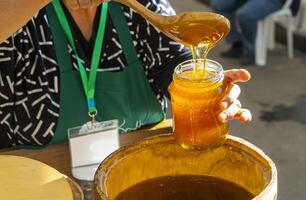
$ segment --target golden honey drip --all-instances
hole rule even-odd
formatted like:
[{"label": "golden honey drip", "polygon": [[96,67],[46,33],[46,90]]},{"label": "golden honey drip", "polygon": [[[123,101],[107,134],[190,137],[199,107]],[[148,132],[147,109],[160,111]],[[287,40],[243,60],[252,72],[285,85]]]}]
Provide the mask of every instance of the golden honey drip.
[{"label": "golden honey drip", "polygon": [[230,29],[230,22],[226,18],[221,15],[215,13],[209,12],[185,12],[179,15],[169,16],[163,16],[153,12],[143,6],[135,0],[114,0],[130,7],[151,23],[152,25],[156,27],[162,32],[175,41],[184,45],[190,48],[193,54],[193,58],[195,61],[198,59],[204,59],[204,66],[200,66],[197,62],[195,62],[194,68],[194,72],[193,79],[201,79],[205,78],[205,61],[210,50],[212,48],[222,39],[227,35]]}]

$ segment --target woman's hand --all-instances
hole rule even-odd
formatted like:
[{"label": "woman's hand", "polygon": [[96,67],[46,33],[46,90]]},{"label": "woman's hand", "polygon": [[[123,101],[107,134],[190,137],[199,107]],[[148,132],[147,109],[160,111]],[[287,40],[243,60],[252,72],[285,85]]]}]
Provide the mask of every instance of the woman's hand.
[{"label": "woman's hand", "polygon": [[234,83],[241,82],[246,82],[250,80],[250,76],[249,72],[243,69],[235,69],[231,70],[228,70],[223,73],[225,73],[225,77],[224,81],[228,84],[229,84],[229,89],[222,102],[221,101],[221,105],[224,110],[220,113],[218,117],[221,122],[227,122],[230,120],[235,119],[239,119],[242,123],[251,121],[252,117],[252,116],[249,110],[241,108],[241,104],[239,100],[238,99],[239,96],[241,91],[239,86]]},{"label": "woman's hand", "polygon": [[66,6],[67,7],[73,9],[79,9],[88,8],[89,7],[98,5],[102,3],[104,1],[102,0],[62,0]]}]

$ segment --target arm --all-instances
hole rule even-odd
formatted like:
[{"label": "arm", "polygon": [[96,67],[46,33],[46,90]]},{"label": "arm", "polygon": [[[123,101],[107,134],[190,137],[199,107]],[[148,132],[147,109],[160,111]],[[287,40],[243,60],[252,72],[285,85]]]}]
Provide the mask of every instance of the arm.
[{"label": "arm", "polygon": [[0,43],[0,123],[0,148],[6,148],[10,147],[14,144],[16,144],[16,139],[12,136],[15,128],[14,123],[14,97],[15,67],[14,67],[16,63],[13,58],[17,56],[14,52],[13,37],[9,37],[4,43]]},{"label": "arm", "polygon": [[[4,148],[21,144],[32,145],[44,145],[49,142],[51,137],[43,137],[49,130],[55,132],[56,117],[47,111],[51,109],[54,113],[58,113],[59,96],[58,90],[54,87],[58,85],[57,79],[58,75],[58,70],[54,70],[57,66],[55,62],[55,52],[53,46],[49,45],[52,40],[52,36],[48,27],[48,21],[45,20],[46,14],[44,10],[35,15],[29,22],[1,44],[0,45],[0,148]],[[35,131],[35,137],[31,136]],[[40,28],[45,31],[40,32]],[[42,56],[46,54],[48,57]],[[51,124],[54,128],[50,128]],[[50,59],[54,61],[50,62]],[[44,116],[46,113],[48,116]]]},{"label": "arm", "polygon": [[0,16],[0,44],[20,28],[37,12],[51,1],[52,0],[0,0],[0,11],[1,9]]}]

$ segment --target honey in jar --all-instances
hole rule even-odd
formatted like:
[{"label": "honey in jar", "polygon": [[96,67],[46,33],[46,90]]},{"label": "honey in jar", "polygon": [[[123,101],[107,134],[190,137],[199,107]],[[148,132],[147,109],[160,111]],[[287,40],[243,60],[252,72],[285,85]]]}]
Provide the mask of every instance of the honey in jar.
[{"label": "honey in jar", "polygon": [[[124,4],[132,8],[163,33],[175,41],[190,48],[194,59],[188,63],[188,70],[180,70],[183,72],[175,74],[174,83],[170,85],[175,125],[175,135],[178,142],[186,149],[200,149],[217,146],[221,144],[227,132],[227,124],[220,124],[217,120],[217,116],[220,109],[218,102],[222,96],[221,82],[222,76],[217,70],[209,71],[206,66],[206,59],[209,52],[213,47],[229,33],[230,29],[230,22],[224,16],[210,12],[184,12],[179,15],[169,16],[162,16],[147,9],[136,1],[130,0],[114,0]],[[213,64],[211,66],[219,66]]]},{"label": "honey in jar", "polygon": [[230,29],[230,22],[224,17],[214,13],[190,13],[180,15],[179,19],[172,23],[173,26],[161,27],[161,31],[169,36],[176,41],[189,47],[193,56],[193,60],[188,61],[181,64],[175,69],[173,81],[169,88],[171,97],[174,125],[174,134],[177,141],[184,149],[207,149],[220,146],[223,142],[228,131],[228,125],[218,121],[217,116],[221,111],[220,102],[224,95],[226,86],[222,85],[223,77],[223,71],[221,65],[213,61],[207,60],[208,53],[215,45],[227,35]]},{"label": "honey in jar", "polygon": [[217,147],[223,143],[228,132],[228,123],[221,123],[218,119],[218,114],[222,111],[220,103],[226,91],[226,85],[223,84],[223,70],[220,64],[211,60],[206,60],[205,77],[194,78],[194,65],[199,64],[203,65],[204,59],[195,61],[191,60],[185,62],[176,67],[173,77],[173,81],[169,87],[169,91],[171,96],[171,102],[173,114],[173,119],[174,135],[177,142],[185,149],[207,149]]}]

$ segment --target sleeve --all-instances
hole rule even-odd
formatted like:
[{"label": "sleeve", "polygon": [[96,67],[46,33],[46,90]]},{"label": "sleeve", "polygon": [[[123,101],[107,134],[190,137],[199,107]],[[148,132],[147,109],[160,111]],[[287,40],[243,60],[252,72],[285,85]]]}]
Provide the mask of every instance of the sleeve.
[{"label": "sleeve", "polygon": [[[143,51],[140,57],[144,65],[146,74],[153,89],[157,96],[157,98],[161,99],[163,95],[167,96],[169,99],[168,87],[172,80],[172,75],[175,67],[180,63],[184,61],[188,60],[192,58],[190,51],[184,46],[173,41],[168,37],[162,33],[143,19],[141,19],[145,21],[139,25],[142,31],[141,40],[143,43]],[[151,10],[157,13],[164,15],[174,15],[175,13],[168,0],[143,0],[141,3]]]},{"label": "sleeve", "polygon": [[[59,84],[55,81],[59,79],[53,75],[58,73],[53,63],[56,62],[42,53],[49,47],[51,42],[46,40],[48,35],[46,31],[38,32],[36,28],[37,24],[32,19],[29,23],[15,33],[6,41],[0,44],[0,148],[4,148],[17,145],[31,145],[42,146],[49,142],[55,129],[55,124],[58,118],[59,108],[59,98],[58,91],[55,86]],[[41,24],[40,29],[45,29]]]},{"label": "sleeve", "polygon": [[4,148],[9,147],[16,144],[13,134],[15,128],[14,123],[14,98],[15,91],[14,91],[16,58],[17,56],[15,49],[14,42],[14,38],[10,37],[0,45],[0,147]]}]

